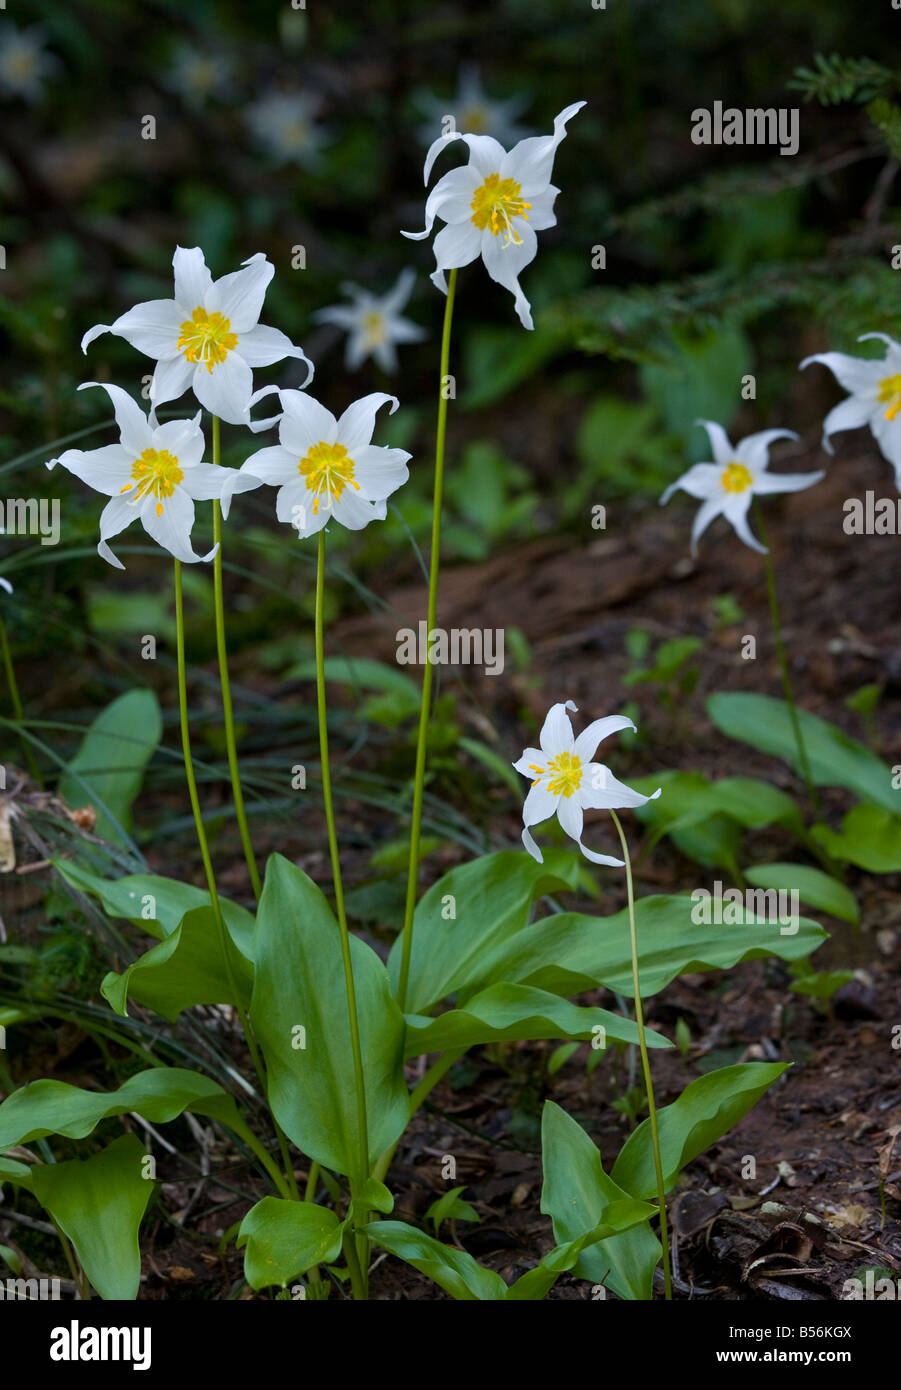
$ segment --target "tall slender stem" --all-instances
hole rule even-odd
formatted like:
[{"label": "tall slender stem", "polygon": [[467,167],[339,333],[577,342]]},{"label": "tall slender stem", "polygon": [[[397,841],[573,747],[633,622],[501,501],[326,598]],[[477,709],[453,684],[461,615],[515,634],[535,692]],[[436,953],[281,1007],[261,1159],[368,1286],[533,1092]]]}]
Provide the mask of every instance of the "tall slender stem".
[{"label": "tall slender stem", "polygon": [[[175,559],[174,566],[179,711],[184,762],[190,801],[220,948],[224,964],[230,992],[263,1093],[267,1095],[267,1085],[260,1055],[247,1017],[241,1005],[234,972],[231,942],[226,929],[217,890],[209,847],[201,811],[191,750],[188,715],[182,580],[181,562]],[[288,1188],[293,1184],[293,1193],[297,1193],[296,1182],[289,1164],[288,1171]],[[286,1189],[283,1195],[291,1195]]]},{"label": "tall slender stem", "polygon": [[817,820],[822,821],[822,812],[820,800],[811,772],[794,696],[789,666],[784,644],[773,562],[761,508],[755,503],[755,516],[762,542],[766,548],[764,556],[771,620],[784,691],[798,753],[800,767]]},{"label": "tall slender stem", "polygon": [[[325,528],[319,531],[315,607],[315,652],[317,683],[317,702],[321,763],[321,776],[343,965],[354,1071],[359,1148],[355,1186],[357,1194],[369,1175],[369,1144],[365,1084],[350,940],[345,908],[330,772],[325,682],[323,618],[325,578]],[[358,1212],[357,1225],[364,1224],[365,1212]]]},{"label": "tall slender stem", "polygon": [[[2,617],[0,617],[0,648],[14,717],[18,724],[22,726],[24,719],[23,708],[14,669],[8,637]],[[19,734],[26,760],[33,776],[38,785],[43,786],[43,781],[35,760],[30,743],[20,727]]]},{"label": "tall slender stem", "polygon": [[[403,928],[402,950],[398,989],[398,1002],[402,1012],[405,1008],[410,966],[414,915],[418,885],[420,842],[427,746],[433,678],[433,668],[427,654],[423,669],[422,692],[415,767],[408,879]],[[457,272],[454,268],[449,277],[441,345],[430,566],[428,604],[427,643],[436,624],[441,530],[444,461],[448,394],[447,387],[451,332]]]},{"label": "tall slender stem", "polygon": [[631,861],[627,841],[620,821],[615,811],[610,810],[619,837],[625,860],[632,969],[636,1022],[639,1035],[639,1045],[649,1111],[649,1117],[658,1197],[660,1232],[665,1291],[665,1299],[672,1300],[672,1292],[665,1188],[661,1161],[656,1109],[646,1041],[640,987],[637,938]]},{"label": "tall slender stem", "polygon": [[[242,846],[255,898],[259,900],[261,893],[261,882],[254,854],[246,816],[239,771],[227,653],[224,610],[222,536],[222,516],[218,498],[212,502],[214,541],[217,547],[214,559],[214,594],[216,639],[228,762],[235,809]],[[216,416],[212,416],[212,449],[214,466],[220,465],[220,419]]]}]

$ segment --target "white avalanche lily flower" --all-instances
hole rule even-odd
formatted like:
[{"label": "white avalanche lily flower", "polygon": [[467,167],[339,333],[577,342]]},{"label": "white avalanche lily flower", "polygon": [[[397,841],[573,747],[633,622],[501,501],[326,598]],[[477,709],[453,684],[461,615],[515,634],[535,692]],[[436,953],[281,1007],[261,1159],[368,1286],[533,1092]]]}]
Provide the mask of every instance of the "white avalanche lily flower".
[{"label": "white avalanche lily flower", "polygon": [[272,92],[248,107],[245,116],[249,129],[262,150],[277,164],[295,163],[309,170],[315,170],[320,162],[320,151],[327,142],[328,130],[315,122],[318,106],[302,93]]},{"label": "white avalanche lily flower", "polygon": [[450,114],[457,130],[475,135],[489,135],[506,147],[514,144],[529,133],[517,125],[515,120],[529,104],[528,99],[520,96],[504,100],[494,100],[485,93],[477,66],[468,64],[461,67],[456,97],[449,102],[430,93],[420,94],[419,103],[432,119],[423,129],[423,138],[430,144],[434,138],[435,127]]},{"label": "white avalanche lily flower", "polygon": [[[278,392],[284,412],[279,420],[279,445],[261,449],[246,460],[232,478],[248,478],[247,488],[263,483],[278,487],[275,510],[279,520],[293,525],[302,539],[320,531],[332,518],[351,530],[360,530],[373,520],[383,520],[387,514],[386,499],[408,479],[408,452],[371,445],[378,408],[390,402],[392,415],[399,404],[395,397],[373,392],[352,404],[339,419],[304,391],[284,390]],[[223,493],[223,513],[227,515],[231,492]]]},{"label": "white avalanche lily flower", "polygon": [[834,453],[830,440],[832,434],[866,425],[870,428],[883,454],[895,470],[897,488],[901,491],[901,345],[886,334],[874,332],[859,336],[858,341],[881,339],[886,345],[885,357],[875,360],[859,359],[842,353],[830,352],[809,356],[800,363],[802,369],[814,362],[822,363],[831,370],[841,386],[849,393],[849,397],[837,405],[826,417],[823,427],[823,446],[830,454]]},{"label": "white avalanche lily flower", "polygon": [[174,255],[174,299],[149,301],[136,306],[109,325],[96,325],[82,337],[82,351],[103,332],[110,332],[157,361],[149,394],[154,407],[178,398],[190,385],[200,405],[229,423],[249,425],[253,393],[252,368],[269,366],[289,356],[301,359],[309,369],[305,385],[312,379],[313,367],[300,347],[293,345],[283,332],[258,324],[266,291],[275,269],[262,252],[243,262],[243,269],[213,281],[200,248],[177,248]]},{"label": "white avalanche lily flower", "polygon": [[424,165],[424,183],[428,182],[437,154],[455,139],[462,138],[470,148],[470,163],[445,175],[426,198],[426,227],[421,233],[402,233],[417,241],[429,236],[437,215],[447,224],[434,239],[436,269],[430,277],[438,289],[447,293],[445,270],[467,266],[480,255],[491,278],[514,294],[516,311],[525,329],[533,328],[530,307],[517,278],[537,253],[537,232],[556,225],[553,205],[559,190],[550,184],[556,149],[565,136],[567,123],[586,103],[578,101],[556,116],[553,135],[524,139],[508,152],[492,136],[450,132],[438,138],[429,149]]},{"label": "white avalanche lily flower", "polygon": [[314,314],[315,321],[336,324],[348,333],[345,355],[345,364],[348,370],[357,370],[370,355],[384,372],[394,372],[397,367],[396,344],[420,341],[428,336],[422,328],[400,314],[409,299],[416,276],[410,268],[403,270],[391,291],[380,297],[350,282],[341,287],[352,297],[352,304],[329,306]]},{"label": "white avalanche lily flower", "polygon": [[18,28],[11,20],[3,19],[2,24],[2,40],[0,44],[0,94],[9,97],[20,97],[30,103],[35,103],[41,96],[43,82],[62,66],[53,55],[45,51],[45,31],[38,25],[23,29]]},{"label": "white avalanche lily flower", "polygon": [[635,727],[629,718],[617,714],[594,721],[575,739],[567,711],[578,711],[572,700],[552,705],[540,734],[540,748],[527,748],[513,767],[533,783],[524,803],[522,840],[526,849],[540,864],[544,858],[529,829],[556,814],[564,831],[575,841],[586,858],[597,864],[620,867],[624,864],[620,859],[595,853],[583,846],[583,810],[634,808],[660,796],[660,787],[649,798],[619,782],[605,765],[592,761],[599,743],[610,734]]},{"label": "white avalanche lily flower", "polygon": [[205,51],[189,43],[182,43],[175,52],[166,79],[166,85],[183,98],[188,105],[197,108],[202,106],[211,98],[226,98],[231,91],[232,73],[231,65],[223,55]]},{"label": "white avalanche lily flower", "polygon": [[111,384],[88,382],[78,389],[101,385],[111,398],[121,442],[90,451],[71,449],[46,464],[51,469],[58,463],[97,491],[111,498],[100,516],[100,541],[97,552],[113,567],[125,569],[106,543],[139,518],[147,534],[177,559],[187,563],[212,559],[216,547],[201,558],[191,548],[190,535],[194,521],[194,501],[220,498],[227,483],[230,492],[247,490],[256,484],[237,478],[237,471],[202,462],[204,447],[199,410],[194,418],[168,421],[159,426],[152,409],[148,417],[124,390]]},{"label": "white avalanche lily flower", "polygon": [[799,439],[796,433],[787,430],[773,429],[752,434],[733,447],[722,427],[715,422],[699,420],[708,433],[715,462],[697,463],[666,489],[660,500],[661,505],[667,502],[675,490],[680,488],[703,502],[694,519],[691,541],[693,554],[697,554],[697,542],[710,523],[721,514],[730,522],[740,539],[752,549],[765,554],[767,549],[753,536],[746,519],[753,495],[799,491],[810,487],[824,477],[824,470],[801,474],[776,474],[767,472],[769,444],[780,438]]}]

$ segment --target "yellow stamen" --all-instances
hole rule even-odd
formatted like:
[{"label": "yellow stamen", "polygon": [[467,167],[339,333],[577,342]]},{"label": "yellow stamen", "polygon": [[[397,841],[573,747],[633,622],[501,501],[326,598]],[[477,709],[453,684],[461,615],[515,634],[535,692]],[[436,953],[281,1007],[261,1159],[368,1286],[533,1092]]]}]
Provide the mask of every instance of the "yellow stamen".
[{"label": "yellow stamen", "polygon": [[177,348],[191,364],[203,363],[211,374],[214,365],[222,365],[230,351],[238,345],[238,336],[231,331],[230,320],[216,310],[210,313],[198,306],[193,312],[192,317],[181,324]]},{"label": "yellow stamen", "polygon": [[317,495],[312,506],[314,515],[318,514],[320,501],[325,497],[324,504],[327,508],[339,500],[348,484],[359,491],[360,487],[354,478],[355,466],[353,459],[348,456],[347,449],[339,443],[331,444],[321,441],[309,449],[308,454],[298,463],[298,470],[305,479],[308,489]]},{"label": "yellow stamen", "polygon": [[363,323],[364,337],[364,344],[368,349],[377,346],[385,341],[386,333],[384,315],[376,310],[364,315]]},{"label": "yellow stamen", "polygon": [[158,498],[156,509],[157,516],[161,516],[163,511],[163,500],[172,497],[176,485],[182,482],[184,476],[177,457],[166,450],[147,448],[132,465],[132,481],[119,490],[121,494],[135,490],[131,501],[134,505],[148,495]]},{"label": "yellow stamen", "polygon": [[878,395],[878,400],[883,403],[888,403],[888,408],[885,413],[886,420],[893,421],[901,411],[901,374],[885,377],[880,383]]},{"label": "yellow stamen", "polygon": [[550,778],[547,789],[553,795],[560,795],[568,799],[581,786],[583,775],[581,760],[577,755],[566,752],[562,752],[548,762],[547,768],[537,765],[529,765],[531,770],[538,774],[532,783],[533,787],[545,776]]},{"label": "yellow stamen", "polygon": [[721,482],[725,491],[729,493],[740,494],[749,488],[752,484],[752,477],[750,471],[742,464],[734,461],[729,463],[721,475]]},{"label": "yellow stamen", "polygon": [[471,201],[472,213],[471,220],[479,230],[489,229],[495,237],[503,232],[507,243],[514,242],[518,244],[523,240],[513,226],[512,219],[519,216],[528,221],[528,211],[532,205],[522,199],[521,185],[511,178],[501,179],[499,174],[495,173],[488,176],[480,187],[476,189]]}]

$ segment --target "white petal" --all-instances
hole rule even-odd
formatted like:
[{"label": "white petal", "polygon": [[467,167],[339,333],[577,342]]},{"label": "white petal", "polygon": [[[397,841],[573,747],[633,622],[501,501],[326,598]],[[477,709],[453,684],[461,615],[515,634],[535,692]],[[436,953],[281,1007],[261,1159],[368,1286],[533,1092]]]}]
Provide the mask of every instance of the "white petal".
[{"label": "white petal", "polygon": [[97,386],[106,391],[111,400],[123,448],[135,458],[152,444],[152,429],[145,414],[132,398],[120,387],[106,383],[88,382],[80,385],[77,389],[82,390]]},{"label": "white petal", "polygon": [[354,452],[355,478],[360,486],[360,496],[371,501],[383,501],[408,480],[409,474],[407,463],[411,455],[403,450],[376,446],[368,446]]},{"label": "white petal", "polygon": [[182,469],[190,469],[201,461],[205,447],[205,440],[199,424],[201,411],[192,418],[167,421],[155,429],[152,436],[152,448],[167,450],[176,456]]},{"label": "white petal", "polygon": [[112,331],[112,325],[96,325],[85,332],[81,340],[81,350],[86,353],[88,346],[98,337],[104,333]]},{"label": "white petal", "polygon": [[574,753],[583,763],[591,761],[600,742],[612,734],[627,729],[635,730],[635,726],[631,719],[622,715],[612,715],[597,720],[589,724],[575,740]]},{"label": "white petal", "polygon": [[572,701],[554,704],[549,710],[540,734],[540,745],[546,756],[555,757],[561,752],[572,752],[574,747],[574,738],[571,724],[567,711],[577,712],[577,708]]},{"label": "white petal", "polygon": [[798,440],[799,436],[793,431],[781,429],[769,429],[746,437],[736,447],[734,458],[745,465],[753,476],[767,467],[769,446],[778,439],[787,438]]},{"label": "white petal", "polygon": [[833,408],[826,417],[823,424],[823,446],[829,453],[833,452],[829,437],[836,432],[854,429],[868,424],[873,410],[873,402],[867,397],[850,395]]},{"label": "white petal", "polygon": [[505,157],[499,171],[502,178],[512,177],[521,184],[523,192],[527,197],[531,190],[537,191],[546,187],[550,181],[556,149],[565,136],[567,123],[586,103],[582,101],[569,106],[559,113],[555,120],[553,134],[546,136],[532,137],[519,142]]},{"label": "white petal", "polygon": [[732,525],[740,539],[752,549],[763,554],[767,553],[766,549],[753,535],[748,524],[747,515],[751,500],[751,493],[749,489],[740,494],[732,494],[727,496],[722,507],[722,513]]},{"label": "white petal", "polygon": [[241,472],[245,471],[261,482],[269,485],[282,486],[291,480],[301,480],[299,469],[299,456],[293,454],[280,445],[263,448],[249,456],[241,466]]},{"label": "white petal", "polygon": [[234,469],[228,468],[224,470],[228,476],[224,483],[220,496],[220,505],[223,517],[227,520],[233,496],[253,490],[262,484],[261,480],[253,474],[242,469]]},{"label": "white petal", "polygon": [[350,530],[361,530],[373,520],[384,520],[386,513],[384,503],[373,503],[366,500],[355,489],[347,488],[342,495],[341,499],[333,504],[331,511],[336,521]]},{"label": "white petal", "polygon": [[137,509],[121,497],[111,499],[102,512],[99,520],[100,538],[98,552],[107,562],[119,569],[125,568],[108,546],[107,541],[127,528],[138,514]]},{"label": "white petal", "polygon": [[879,382],[886,373],[884,361],[866,360],[835,352],[828,352],[807,357],[800,364],[801,370],[814,362],[823,364],[830,370],[845,390],[852,394],[862,394],[872,399],[877,394]]},{"label": "white petal", "polygon": [[806,489],[818,482],[826,475],[824,469],[815,472],[790,474],[777,474],[764,471],[758,474],[754,479],[753,490],[757,495],[793,492]]},{"label": "white petal", "polygon": [[691,536],[691,545],[692,553],[696,555],[698,541],[711,522],[722,513],[724,507],[722,495],[706,499],[697,512],[693,521]]},{"label": "white petal", "polygon": [[257,324],[258,325],[240,336],[237,351],[251,367],[263,367],[271,365],[288,357],[309,361],[301,348],[293,344],[286,334],[277,329]]},{"label": "white petal", "polygon": [[244,262],[243,269],[222,277],[212,285],[207,294],[205,308],[209,311],[218,311],[230,320],[232,331],[240,335],[249,332],[258,322],[267,288],[274,275],[274,267],[261,252]]},{"label": "white petal", "polygon": [[586,769],[580,794],[584,807],[592,809],[630,809],[644,805],[650,800],[659,798],[661,791],[660,787],[648,797],[620,782],[604,764],[590,763]]},{"label": "white petal", "polygon": [[550,185],[545,191],[538,193],[533,193],[530,198],[531,206],[528,212],[528,222],[536,232],[555,226],[557,221],[554,211],[555,200],[559,193],[558,189]]},{"label": "white petal", "polygon": [[[194,521],[194,503],[181,488],[176,487],[171,497],[164,499],[160,504],[155,497],[149,496],[145,499],[141,508],[141,520],[146,532],[174,557],[186,563],[194,563],[202,558],[194,552],[190,542],[190,534]],[[156,511],[161,505],[161,512]]]},{"label": "white petal", "polygon": [[[237,479],[239,471],[207,463],[201,462],[186,470],[179,488],[192,500],[209,500],[221,497],[224,489],[233,479]],[[229,498],[235,490],[235,486],[232,482],[229,491]]]},{"label": "white petal", "polygon": [[578,795],[573,794],[569,797],[559,796],[556,809],[559,822],[565,833],[578,843],[581,843],[584,817],[581,802]]},{"label": "white petal", "polygon": [[357,449],[368,446],[375,428],[376,416],[379,409],[386,404],[392,405],[389,414],[393,414],[398,407],[399,403],[396,397],[382,393],[372,393],[356,401],[345,410],[337,423],[337,440],[341,442],[352,456]]},{"label": "white petal", "polygon": [[54,463],[58,463],[95,490],[110,497],[117,497],[122,491],[123,487],[131,481],[131,471],[134,455],[126,453],[120,444],[114,444],[93,451],[67,450]]},{"label": "white petal", "polygon": [[190,386],[195,367],[180,353],[173,358],[157,363],[150,386],[150,399],[155,407],[180,397]]},{"label": "white petal", "polygon": [[678,479],[667,487],[660,500],[661,505],[666,503],[677,489],[682,489],[692,496],[702,500],[717,496],[720,490],[721,466],[709,463],[697,463]]},{"label": "white petal", "polygon": [[517,315],[525,328],[532,329],[533,325],[529,304],[519,284],[518,276],[522,269],[534,259],[537,249],[537,238],[533,229],[521,219],[516,219],[520,243],[506,243],[502,235],[494,236],[487,227],[482,233],[482,258],[490,277],[513,293]]},{"label": "white petal", "polygon": [[195,396],[206,409],[226,422],[234,424],[247,424],[249,420],[249,411],[252,392],[252,372],[246,362],[234,351],[230,351],[223,362],[216,364],[210,372],[205,365],[198,365],[195,369],[192,383]]},{"label": "white petal", "polygon": [[470,166],[475,169],[480,176],[480,183],[491,173],[500,173],[506,153],[502,145],[493,137],[486,135],[477,135],[464,133],[462,137],[470,149]]},{"label": "white petal", "polygon": [[175,302],[188,311],[188,318],[196,308],[204,306],[206,295],[212,284],[212,276],[206,265],[203,252],[199,247],[191,248],[177,247],[173,257]]},{"label": "white petal", "polygon": [[526,828],[542,823],[555,813],[559,797],[551,793],[544,787],[539,785],[531,787],[526,797],[523,807],[523,823]]},{"label": "white petal", "polygon": [[734,450],[723,427],[716,422],[701,419],[696,421],[696,424],[703,426],[708,434],[715,462],[723,468],[735,458]]},{"label": "white petal", "polygon": [[437,234],[433,243],[437,270],[442,271],[448,269],[464,267],[477,258],[481,250],[482,240],[480,230],[470,221],[446,226]]},{"label": "white petal", "polygon": [[540,748],[528,747],[524,751],[519,760],[511,765],[531,781],[535,780],[538,774],[535,769],[543,769],[547,761],[547,756]]},{"label": "white petal", "polygon": [[416,271],[411,267],[406,267],[401,271],[395,284],[392,288],[384,297],[381,302],[382,311],[389,317],[399,314],[409,300],[416,278]]},{"label": "white petal", "polygon": [[333,414],[307,393],[294,390],[286,390],[279,393],[283,411],[279,431],[280,443],[299,460],[305,456],[311,446],[319,442],[334,443],[337,439],[338,424]]},{"label": "white petal", "polygon": [[122,337],[140,352],[156,360],[169,360],[178,354],[177,344],[182,324],[185,320],[183,312],[173,299],[144,302],[134,307],[115,321],[109,330],[115,335]]}]

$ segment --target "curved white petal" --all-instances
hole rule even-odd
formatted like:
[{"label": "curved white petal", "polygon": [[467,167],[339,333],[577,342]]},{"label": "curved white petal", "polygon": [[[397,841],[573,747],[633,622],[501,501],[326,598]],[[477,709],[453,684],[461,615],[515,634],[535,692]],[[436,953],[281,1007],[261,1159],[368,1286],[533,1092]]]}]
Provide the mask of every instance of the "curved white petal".
[{"label": "curved white petal", "polygon": [[528,747],[517,761],[512,764],[515,770],[527,777],[530,781],[534,781],[538,774],[535,770],[543,768],[547,760],[547,756],[540,748]]},{"label": "curved white petal", "polygon": [[829,437],[836,432],[854,429],[868,424],[874,408],[873,403],[868,397],[850,395],[831,410],[824,420],[822,444],[829,454],[834,452]]},{"label": "curved white petal", "polygon": [[709,463],[699,463],[694,465],[679,478],[667,487],[660,499],[661,505],[665,504],[676,490],[681,489],[697,499],[704,500],[719,495],[720,487],[721,466]]},{"label": "curved white petal", "polygon": [[704,501],[694,517],[691,535],[691,549],[693,554],[697,555],[698,541],[711,522],[723,512],[723,496],[719,495],[708,499]]},{"label": "curved white petal", "polygon": [[821,480],[826,475],[824,469],[808,473],[778,474],[763,471],[755,477],[753,487],[754,492],[760,495],[793,492],[803,490],[812,486]]},{"label": "curved white petal", "polygon": [[119,534],[128,527],[138,514],[137,509],[120,496],[112,499],[104,508],[99,519],[100,541],[98,545],[98,554],[116,568],[124,570],[124,566],[113,553],[107,543],[109,539]]},{"label": "curved white petal", "polygon": [[112,331],[112,325],[96,325],[84,333],[81,340],[81,349],[83,353],[86,353],[88,346],[98,337],[104,333]]},{"label": "curved white petal", "polygon": [[190,385],[194,374],[194,366],[180,353],[167,361],[158,361],[150,385],[150,400],[155,407],[180,397]]},{"label": "curved white petal", "polygon": [[351,530],[361,530],[373,520],[384,520],[386,513],[384,503],[374,503],[363,498],[360,492],[347,487],[340,500],[333,503],[331,512],[336,522]]},{"label": "curved white petal", "polygon": [[228,318],[233,332],[239,335],[249,332],[258,322],[267,288],[274,275],[274,266],[268,261],[263,253],[258,253],[243,263],[242,269],[222,277],[213,283],[207,293],[205,307],[209,312],[218,311]]},{"label": "curved white petal", "polygon": [[753,475],[767,467],[769,446],[778,439],[789,438],[797,441],[800,437],[793,431],[783,429],[769,429],[745,437],[736,447],[734,459],[746,466]]},{"label": "curved white petal", "polygon": [[131,480],[131,471],[134,455],[127,453],[120,444],[114,444],[91,451],[67,450],[53,463],[58,463],[95,490],[110,497],[117,497]]},{"label": "curved white petal", "polygon": [[200,427],[200,411],[192,418],[167,421],[153,429],[152,444],[153,449],[165,449],[176,456],[182,469],[192,468],[201,461],[205,447],[204,435]]},{"label": "curved white petal", "polygon": [[208,500],[221,498],[225,487],[229,486],[229,498],[235,490],[235,485],[230,481],[238,478],[238,471],[209,463],[200,462],[185,471],[179,488],[192,500]]},{"label": "curved white petal", "polygon": [[454,268],[461,268],[469,264],[479,256],[482,244],[481,232],[471,221],[447,225],[436,235],[433,245],[438,272]]},{"label": "curved white petal", "polygon": [[751,502],[751,492],[750,488],[739,494],[730,494],[725,499],[721,511],[733,527],[740,539],[752,549],[763,554],[767,553],[766,548],[755,538],[750,529],[747,517],[748,510]]},{"label": "curved white petal", "polygon": [[390,415],[397,410],[399,402],[396,396],[376,392],[368,395],[351,404],[343,413],[337,423],[337,439],[353,455],[357,449],[364,448],[369,445],[375,428],[377,411],[384,405],[391,404]]},{"label": "curved white petal", "polygon": [[574,737],[571,723],[567,711],[577,712],[577,708],[572,701],[567,701],[554,704],[548,712],[539,737],[540,745],[546,756],[555,757],[561,752],[572,752],[574,747]]},{"label": "curved white petal", "polygon": [[287,483],[294,480],[302,481],[299,471],[299,456],[290,452],[280,444],[264,448],[249,456],[241,466],[240,472],[250,474],[260,482],[268,485],[283,486]]},{"label": "curved white petal", "polygon": [[518,275],[535,257],[537,249],[537,235],[528,224],[517,218],[516,229],[520,237],[520,242],[507,243],[501,235],[494,236],[488,228],[483,231],[481,240],[483,261],[490,277],[513,293],[517,315],[524,328],[533,329],[533,324],[529,304],[519,284]]},{"label": "curved white petal", "polygon": [[169,360],[177,355],[181,325],[185,320],[183,311],[173,299],[144,302],[136,306],[117,319],[108,330],[129,342],[135,349],[156,360]]},{"label": "curved white petal", "polygon": [[155,497],[149,496],[145,498],[140,510],[141,520],[145,530],[154,540],[176,558],[186,563],[195,563],[203,558],[194,553],[190,540],[190,534],[194,521],[194,502],[180,487],[175,487],[172,496],[159,502]]},{"label": "curved white petal", "polygon": [[586,103],[582,101],[569,105],[555,117],[553,134],[546,136],[532,137],[521,141],[505,156],[499,171],[502,178],[512,177],[521,184],[524,195],[528,196],[530,191],[538,191],[549,185],[556,149],[565,136],[567,123]]},{"label": "curved white petal", "polygon": [[279,395],[283,410],[279,428],[280,443],[299,460],[305,456],[312,445],[320,442],[335,443],[337,439],[338,423],[333,414],[307,393],[294,390],[282,390]]},{"label": "curved white petal", "polygon": [[845,390],[852,394],[862,394],[874,399],[878,391],[879,382],[886,373],[885,362],[871,359],[860,359],[834,351],[807,357],[800,363],[800,370],[812,363],[821,363],[830,370]]},{"label": "curved white petal", "polygon": [[404,450],[370,445],[354,452],[355,478],[360,487],[360,495],[368,501],[383,501],[405,483],[409,477],[407,462],[412,456]]},{"label": "curved white petal", "polygon": [[300,347],[293,344],[286,334],[277,329],[258,324],[249,331],[241,335],[236,350],[252,368],[269,366],[287,357],[301,359],[309,364],[309,359]]},{"label": "curved white petal", "polygon": [[711,446],[715,463],[724,467],[735,458],[734,450],[724,429],[717,422],[700,419],[694,423],[702,426],[707,432]]},{"label": "curved white petal", "polygon": [[585,808],[610,810],[617,809],[633,809],[661,796],[661,787],[649,796],[643,794],[620,782],[605,765],[593,763],[586,768],[580,795]]},{"label": "curved white petal", "polygon": [[235,352],[231,350],[221,363],[214,365],[211,372],[205,365],[198,365],[195,369],[192,381],[194,393],[201,405],[224,421],[234,424],[248,424],[252,389],[252,372],[246,362]]},{"label": "curved white petal", "polygon": [[174,296],[177,304],[188,311],[188,318],[196,308],[204,306],[206,295],[213,283],[211,274],[205,263],[203,251],[199,247],[185,248],[178,246],[173,256],[174,284]]},{"label": "curved white petal", "polygon": [[133,399],[120,387],[106,383],[88,382],[80,385],[79,390],[99,387],[107,392],[113,406],[116,423],[119,430],[123,448],[135,457],[152,445],[152,429],[145,414]]},{"label": "curved white petal", "polygon": [[611,734],[627,729],[636,730],[632,720],[622,715],[613,715],[596,720],[589,724],[575,740],[574,753],[584,763],[590,763],[599,744]]}]

